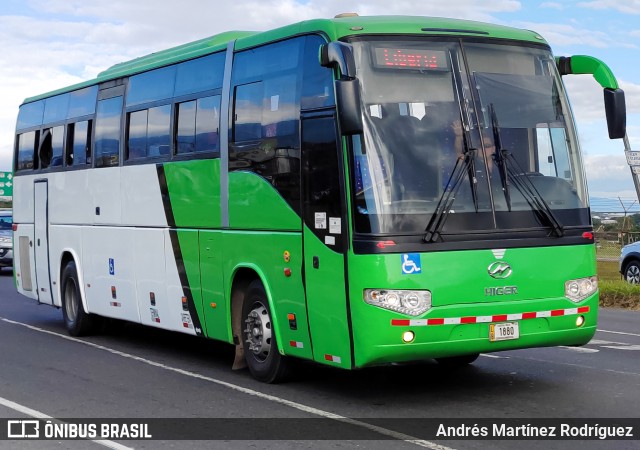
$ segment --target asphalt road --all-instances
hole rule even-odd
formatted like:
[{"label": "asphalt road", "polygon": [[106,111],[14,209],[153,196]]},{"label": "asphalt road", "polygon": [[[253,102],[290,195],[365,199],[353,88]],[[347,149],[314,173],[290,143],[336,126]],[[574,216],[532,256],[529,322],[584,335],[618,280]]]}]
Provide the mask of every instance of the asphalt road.
[{"label": "asphalt road", "polygon": [[[593,341],[585,347],[531,349],[481,356],[474,365],[451,373],[433,362],[383,367],[349,372],[303,363],[292,381],[278,385],[267,385],[254,381],[246,371],[232,372],[233,351],[229,346],[193,337],[127,324],[114,324],[102,335],[78,339],[67,336],[60,311],[17,295],[10,271],[0,273],[0,418],[23,419],[51,417],[69,422],[74,419],[122,418],[143,420],[160,418],[177,419],[214,418],[203,425],[193,420],[179,422],[178,435],[189,436],[188,426],[224,427],[226,440],[200,441],[186,440],[0,441],[0,448],[203,448],[339,448],[374,448],[493,449],[604,448],[640,448],[640,441],[555,441],[417,440],[411,430],[416,418],[432,424],[447,418],[466,418],[471,426],[480,419],[536,418],[634,418],[640,425],[640,312],[601,309],[598,331]],[[353,429],[372,434],[367,423],[376,423],[375,440],[344,440],[340,437],[354,437]],[[288,436],[286,441],[254,439],[277,430],[276,436]],[[321,440],[306,440],[309,428],[312,437],[327,436]],[[406,419],[402,434],[392,432]]]}]

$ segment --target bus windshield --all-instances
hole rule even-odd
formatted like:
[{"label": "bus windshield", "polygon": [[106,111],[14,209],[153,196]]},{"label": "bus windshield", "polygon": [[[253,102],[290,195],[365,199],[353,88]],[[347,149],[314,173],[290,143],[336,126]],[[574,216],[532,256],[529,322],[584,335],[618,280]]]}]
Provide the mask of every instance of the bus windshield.
[{"label": "bus windshield", "polygon": [[448,198],[442,229],[442,236],[503,230],[528,230],[548,234],[549,223],[540,212],[543,207],[562,226],[589,226],[588,203],[581,159],[566,97],[550,51],[542,46],[517,46],[488,43],[417,39],[382,40],[371,38],[353,42],[358,77],[362,85],[363,134],[352,139],[352,165],[355,231],[360,233],[401,234],[423,233],[434,214],[442,214],[443,197]]}]

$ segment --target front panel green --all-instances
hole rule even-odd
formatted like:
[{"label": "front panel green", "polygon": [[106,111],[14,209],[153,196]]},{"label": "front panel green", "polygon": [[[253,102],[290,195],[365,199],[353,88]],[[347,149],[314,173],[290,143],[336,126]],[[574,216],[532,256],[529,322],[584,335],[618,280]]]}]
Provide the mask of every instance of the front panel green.
[{"label": "front panel green", "polygon": [[260,176],[249,172],[229,172],[229,217],[230,227],[235,229],[282,230],[301,230],[301,218],[292,209],[272,185]]},{"label": "front panel green", "polygon": [[202,286],[203,308],[204,314],[203,318],[207,332],[207,337],[228,342],[233,342],[230,324],[230,309],[228,299],[225,295],[225,286],[223,274],[223,263],[224,259],[223,248],[223,238],[222,231],[199,231],[200,259],[200,277]]},{"label": "front panel green", "polygon": [[344,368],[352,368],[349,323],[345,284],[344,255],[332,250],[322,242],[318,238],[312,231],[305,227],[304,251],[305,255],[305,268],[307,299],[309,315],[309,322],[314,350],[314,359],[319,362]]},{"label": "front panel green", "polygon": [[[419,253],[421,269],[412,273],[403,273],[404,256],[400,254],[368,255],[349,255],[349,281],[356,366],[396,361],[410,360],[547,345],[578,345],[587,343],[595,332],[598,300],[597,293],[577,304],[564,297],[565,281],[596,275],[594,245],[530,248]],[[368,288],[381,289],[415,289],[431,291],[433,307],[421,316],[413,317],[368,304],[363,299],[363,291]],[[490,317],[502,317],[506,322],[510,316],[520,323],[520,339],[497,342],[489,342],[489,323],[473,323],[477,317]],[[508,262],[513,272],[507,277],[500,280],[489,276],[489,266],[497,261]],[[578,314],[574,311],[567,315],[553,316],[549,311],[565,311],[586,307],[589,311],[584,313],[585,323],[581,326],[576,325]],[[417,325],[393,326],[392,319],[424,320]],[[409,330],[415,332],[415,339],[409,343],[403,343],[403,333]],[[450,319],[451,323],[425,325],[426,319]],[[526,320],[517,319],[521,313],[537,313],[541,316]],[[418,260],[414,253],[411,260]]]},{"label": "front panel green", "polygon": [[[256,275],[262,282],[268,295],[276,337],[281,353],[308,359],[313,356],[309,334],[302,269],[302,237],[300,232],[269,232],[228,230],[222,233],[223,260],[222,269],[224,279],[229,281],[225,288],[227,299],[231,298],[231,284],[238,271],[243,270]],[[295,314],[295,328],[289,320],[288,314]]]},{"label": "front panel green", "polygon": [[205,159],[180,162],[175,162],[164,164],[164,171],[171,202],[171,207],[175,224],[178,228],[221,228],[220,199],[220,159]]}]

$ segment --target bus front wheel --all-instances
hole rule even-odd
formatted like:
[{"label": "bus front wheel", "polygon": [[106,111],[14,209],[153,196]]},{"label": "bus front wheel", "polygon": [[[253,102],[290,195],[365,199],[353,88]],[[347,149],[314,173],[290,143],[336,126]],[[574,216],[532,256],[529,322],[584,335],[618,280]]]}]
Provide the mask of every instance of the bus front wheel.
[{"label": "bus front wheel", "polygon": [[266,293],[261,282],[256,280],[250,283],[247,289],[242,310],[242,334],[245,358],[248,367],[253,377],[260,381],[268,383],[276,383],[283,380],[288,372],[288,360],[278,351],[274,329]]},{"label": "bus front wheel", "polygon": [[62,274],[62,306],[63,316],[68,333],[72,336],[81,336],[89,334],[94,331],[96,327],[97,317],[85,312],[81,301],[80,286],[77,273],[76,265],[74,261],[69,261],[65,267]]}]

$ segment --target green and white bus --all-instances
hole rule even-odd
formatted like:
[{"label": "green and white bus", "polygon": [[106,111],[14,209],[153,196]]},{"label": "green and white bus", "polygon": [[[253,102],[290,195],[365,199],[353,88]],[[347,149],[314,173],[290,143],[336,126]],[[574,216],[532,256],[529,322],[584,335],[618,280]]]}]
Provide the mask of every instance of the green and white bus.
[{"label": "green and white bus", "polygon": [[114,318],[223,341],[236,346],[235,368],[247,366],[255,378],[271,383],[283,378],[293,357],[346,369],[433,358],[452,365],[469,364],[481,353],[542,346],[586,344],[596,331],[598,296],[593,234],[581,153],[561,75],[592,73],[604,88],[610,138],[625,136],[624,95],[607,65],[591,57],[554,58],[546,41],[535,32],[470,21],[422,17],[360,17],[352,13],[331,19],[310,20],[265,32],[229,32],[118,64],[99,74],[96,79],[24,100],[18,115],[15,144],[14,225],[15,283],[20,294],[61,309],[69,334],[77,336],[97,331],[104,318]]}]

